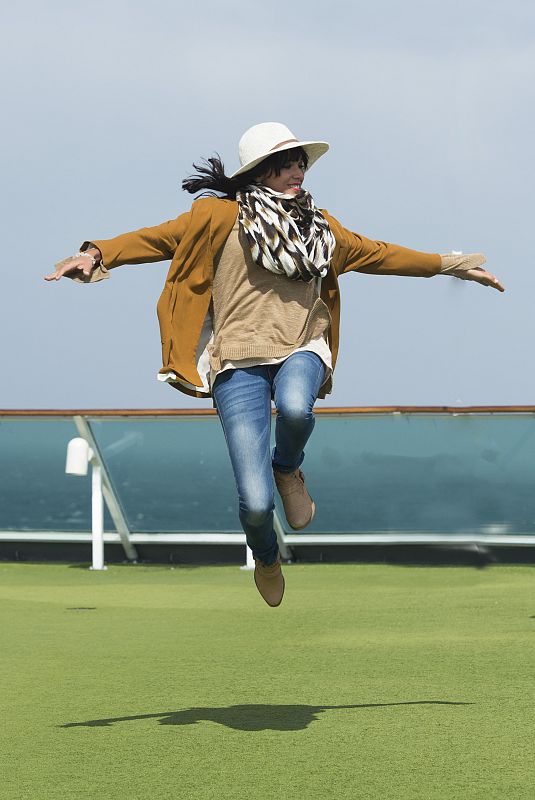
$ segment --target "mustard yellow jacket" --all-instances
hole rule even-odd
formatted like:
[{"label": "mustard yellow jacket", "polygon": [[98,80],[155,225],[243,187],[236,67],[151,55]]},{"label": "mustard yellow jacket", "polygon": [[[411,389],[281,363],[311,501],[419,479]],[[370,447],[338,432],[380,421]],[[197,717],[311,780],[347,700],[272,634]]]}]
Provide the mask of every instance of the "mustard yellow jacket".
[{"label": "mustard yellow jacket", "polygon": [[[124,264],[145,263],[171,259],[171,263],[157,309],[161,333],[163,363],[160,374],[174,372],[178,380],[170,384],[184,393],[199,397],[206,397],[197,368],[198,346],[204,321],[209,310],[214,272],[214,261],[223,248],[237,218],[238,204],[233,200],[209,197],[196,200],[188,211],[174,219],[153,227],[147,227],[106,240],[90,239],[102,253],[102,266],[92,273],[91,283],[109,277],[108,270]],[[323,210],[336,242],[331,266],[321,285],[321,295],[331,314],[329,341],[334,371],[339,346],[340,300],[338,277],[351,270],[374,274],[431,277],[440,271],[441,259],[439,254],[430,254],[383,242],[368,239],[343,227],[335,218]],[[331,389],[330,382],[323,386],[319,397],[324,397]]]}]

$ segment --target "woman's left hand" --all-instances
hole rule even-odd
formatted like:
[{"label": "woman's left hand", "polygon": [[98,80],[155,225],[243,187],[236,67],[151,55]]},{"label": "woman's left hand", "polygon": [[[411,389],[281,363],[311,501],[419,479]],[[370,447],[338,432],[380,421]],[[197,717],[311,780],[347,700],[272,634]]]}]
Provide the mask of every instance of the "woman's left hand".
[{"label": "woman's left hand", "polygon": [[496,277],[485,269],[481,267],[474,267],[476,268],[468,269],[461,274],[457,274],[456,277],[466,280],[469,280],[477,282],[484,286],[487,286],[496,289],[501,292],[505,291],[504,287]]},{"label": "woman's left hand", "polygon": [[496,289],[501,292],[505,291],[504,287],[496,277],[481,266],[486,262],[486,257],[483,253],[467,254],[457,253],[453,253],[441,255],[441,267],[440,274],[451,275],[460,279],[474,281],[486,286]]}]

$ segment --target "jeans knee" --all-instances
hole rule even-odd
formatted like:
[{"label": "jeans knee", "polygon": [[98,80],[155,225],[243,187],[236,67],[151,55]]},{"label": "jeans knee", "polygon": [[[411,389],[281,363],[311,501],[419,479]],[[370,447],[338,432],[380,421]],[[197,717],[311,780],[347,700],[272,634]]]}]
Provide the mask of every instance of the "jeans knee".
[{"label": "jeans knee", "polygon": [[273,497],[251,499],[243,498],[240,501],[240,519],[245,526],[255,528],[260,528],[268,522],[274,508]]},{"label": "jeans knee", "polygon": [[287,400],[280,404],[277,408],[278,417],[288,424],[295,428],[306,427],[314,423],[314,414],[312,409],[307,402],[303,402],[301,398],[297,398],[294,400]]}]

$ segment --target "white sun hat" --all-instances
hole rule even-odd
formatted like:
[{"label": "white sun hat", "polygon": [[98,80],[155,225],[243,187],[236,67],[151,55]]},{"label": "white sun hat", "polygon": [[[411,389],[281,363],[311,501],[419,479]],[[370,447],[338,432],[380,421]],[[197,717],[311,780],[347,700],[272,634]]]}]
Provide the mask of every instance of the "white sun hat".
[{"label": "white sun hat", "polygon": [[273,122],[267,122],[258,124],[248,129],[241,138],[239,144],[239,158],[241,167],[229,177],[234,178],[246,172],[274,153],[294,148],[301,147],[306,151],[308,158],[308,168],[329,149],[329,143],[318,141],[300,141],[294,135],[284,124]]}]

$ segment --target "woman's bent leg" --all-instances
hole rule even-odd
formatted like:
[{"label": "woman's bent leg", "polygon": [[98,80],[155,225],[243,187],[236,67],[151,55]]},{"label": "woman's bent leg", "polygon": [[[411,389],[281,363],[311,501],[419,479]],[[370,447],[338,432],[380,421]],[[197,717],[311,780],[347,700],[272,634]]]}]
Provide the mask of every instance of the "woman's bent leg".
[{"label": "woman's bent leg", "polygon": [[304,458],[304,448],[313,430],[315,422],[313,411],[313,407],[325,376],[325,364],[315,353],[304,351],[292,354],[281,366],[273,379],[274,397],[277,413],[275,437],[276,445],[273,454],[273,466],[278,472],[291,473],[300,467]]},{"label": "woman's bent leg", "polygon": [[216,378],[212,392],[221,421],[234,473],[239,499],[239,516],[248,544],[255,558],[267,565],[275,563],[278,555],[278,545],[273,526],[274,491],[270,449],[271,403],[271,387],[267,370],[261,366],[248,369],[227,370]]}]

